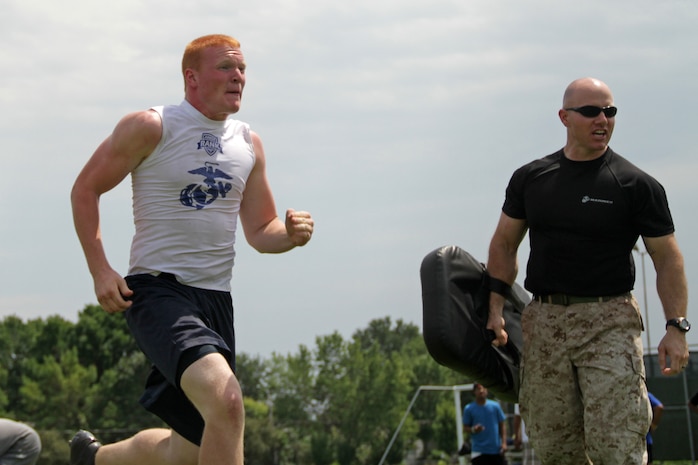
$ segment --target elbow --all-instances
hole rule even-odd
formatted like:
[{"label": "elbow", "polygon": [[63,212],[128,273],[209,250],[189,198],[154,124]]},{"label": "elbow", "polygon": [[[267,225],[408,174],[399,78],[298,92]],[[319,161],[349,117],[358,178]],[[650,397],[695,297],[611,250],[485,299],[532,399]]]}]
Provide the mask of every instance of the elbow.
[{"label": "elbow", "polygon": [[266,253],[266,251],[263,245],[256,235],[254,234],[249,234],[245,233],[245,238],[247,242],[253,249],[259,253]]},{"label": "elbow", "polygon": [[91,195],[89,190],[81,183],[79,177],[73,185],[71,189],[70,196],[71,203],[74,207],[80,205],[85,202],[88,198],[93,197],[99,197],[96,195]]},{"label": "elbow", "polygon": [[70,199],[72,210],[74,211],[80,207],[80,206],[85,204],[85,200],[86,198],[85,193],[83,189],[81,189],[80,185],[76,182],[73,186],[70,193]]},{"label": "elbow", "polygon": [[73,184],[73,185],[70,192],[70,199],[72,204],[75,205],[80,195],[79,187],[78,186],[77,182]]},{"label": "elbow", "polygon": [[258,252],[264,254],[272,254],[281,253],[289,250],[294,247],[287,234],[285,225],[275,217],[269,221],[265,222],[261,226],[253,228],[245,228],[245,223],[243,220],[243,229],[247,243]]},{"label": "elbow", "polygon": [[246,241],[255,251],[261,254],[265,254],[274,253],[275,251],[271,246],[265,236],[263,229],[251,234],[245,234]]}]

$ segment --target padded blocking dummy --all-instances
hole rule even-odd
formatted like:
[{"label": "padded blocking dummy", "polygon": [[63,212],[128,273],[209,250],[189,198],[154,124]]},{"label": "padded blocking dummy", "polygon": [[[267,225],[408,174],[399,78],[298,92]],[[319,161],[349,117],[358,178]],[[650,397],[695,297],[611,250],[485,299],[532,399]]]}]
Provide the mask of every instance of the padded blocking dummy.
[{"label": "padded blocking dummy", "polygon": [[429,353],[437,362],[462,374],[488,388],[498,399],[511,402],[518,402],[520,356],[523,346],[521,326],[521,312],[530,299],[525,290],[515,283],[510,294],[506,299],[503,314],[506,323],[505,328],[509,337],[507,345],[503,347],[492,347],[493,332],[486,329],[489,307],[489,296],[488,275],[484,265],[457,246],[443,246],[427,254],[421,263],[420,274],[422,289],[423,313],[423,337]]}]

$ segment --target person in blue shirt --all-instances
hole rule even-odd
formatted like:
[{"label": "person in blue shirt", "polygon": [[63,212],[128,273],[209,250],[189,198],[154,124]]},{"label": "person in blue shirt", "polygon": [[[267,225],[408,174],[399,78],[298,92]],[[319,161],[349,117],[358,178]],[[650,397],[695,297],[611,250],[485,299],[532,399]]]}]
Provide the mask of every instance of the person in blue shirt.
[{"label": "person in blue shirt", "polygon": [[660,400],[649,391],[648,394],[652,410],[652,420],[650,430],[647,434],[646,438],[647,444],[648,461],[647,464],[652,465],[653,463],[653,439],[652,434],[657,428],[662,416],[664,407]]},{"label": "person in blue shirt", "polygon": [[464,431],[471,436],[471,460],[473,465],[506,465],[504,454],[506,450],[506,433],[505,416],[499,404],[492,400],[488,399],[488,389],[478,383],[474,383],[473,392],[476,399],[464,407],[463,420]]}]

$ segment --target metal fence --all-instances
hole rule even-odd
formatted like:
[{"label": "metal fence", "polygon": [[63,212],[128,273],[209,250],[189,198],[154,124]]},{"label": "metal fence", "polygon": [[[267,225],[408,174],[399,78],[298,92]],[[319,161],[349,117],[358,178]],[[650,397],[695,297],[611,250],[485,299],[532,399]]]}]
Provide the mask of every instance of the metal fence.
[{"label": "metal fence", "polygon": [[657,429],[653,434],[654,444],[654,455],[655,461],[690,460],[695,464],[698,453],[698,414],[692,413],[687,405],[688,401],[698,390],[698,351],[691,351],[689,364],[686,370],[679,376],[668,377],[661,374],[656,352],[645,355],[644,359],[646,369],[648,390],[658,398],[664,406],[664,413]]}]

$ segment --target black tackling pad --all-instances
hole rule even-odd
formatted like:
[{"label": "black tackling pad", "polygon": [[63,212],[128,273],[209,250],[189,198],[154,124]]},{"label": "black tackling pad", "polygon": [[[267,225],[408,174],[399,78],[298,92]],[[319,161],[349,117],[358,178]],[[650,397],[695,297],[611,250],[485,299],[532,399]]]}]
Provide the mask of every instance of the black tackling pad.
[{"label": "black tackling pad", "polygon": [[489,306],[489,295],[488,276],[485,266],[459,247],[455,246],[443,246],[427,254],[421,263],[420,274],[422,289],[423,313],[423,337],[429,353],[438,363],[465,375],[487,387],[499,400],[518,402],[519,380],[519,367],[523,341],[521,326],[521,312],[530,299],[525,290],[515,283],[512,287],[511,295],[507,296],[503,314],[506,323],[505,328],[509,337],[507,345],[503,347],[495,347],[491,345],[495,333],[486,329]]}]

